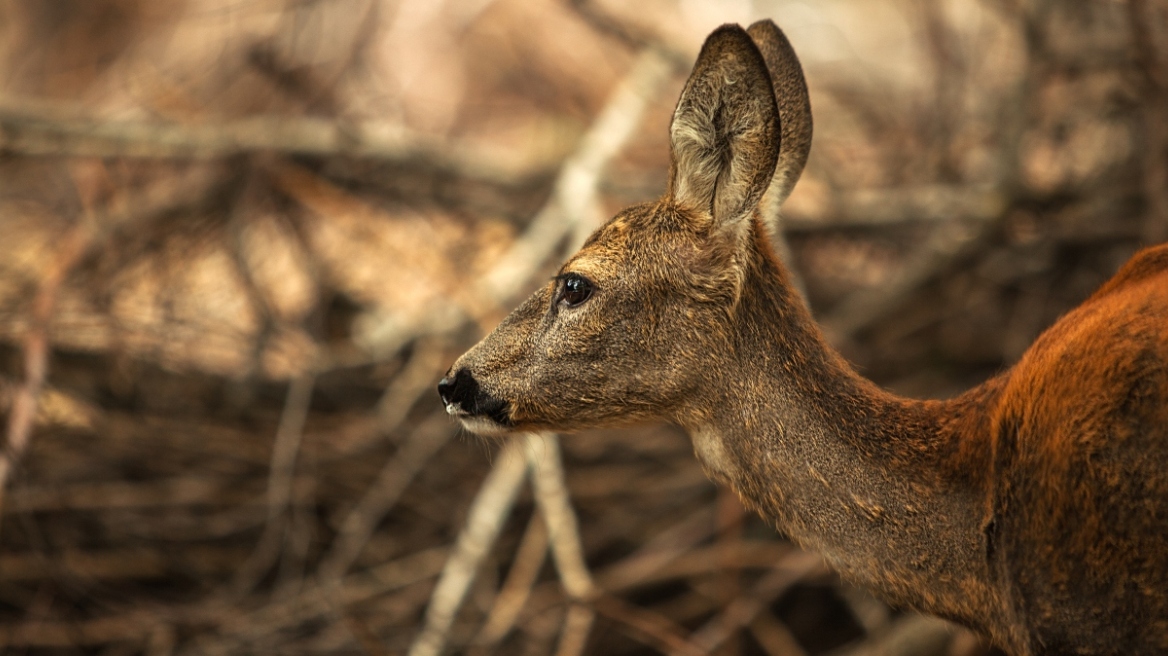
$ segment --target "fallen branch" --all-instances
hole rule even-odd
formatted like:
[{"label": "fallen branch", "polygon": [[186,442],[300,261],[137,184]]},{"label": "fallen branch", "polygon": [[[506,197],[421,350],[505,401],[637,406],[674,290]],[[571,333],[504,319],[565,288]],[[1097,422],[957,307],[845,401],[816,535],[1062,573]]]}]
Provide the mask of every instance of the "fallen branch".
[{"label": "fallen branch", "polygon": [[836,339],[854,336],[884,317],[945,267],[964,256],[976,251],[990,234],[997,221],[983,221],[971,225],[963,222],[950,222],[939,225],[926,243],[915,253],[899,275],[878,290],[858,290],[845,297],[822,322],[825,331]]},{"label": "fallen branch", "polygon": [[584,652],[591,629],[595,619],[595,613],[589,606],[581,604],[574,604],[569,607],[563,624],[563,628],[555,652],[555,656],[579,656]]},{"label": "fallen branch", "polygon": [[515,292],[557,249],[566,235],[572,235],[576,247],[604,220],[597,195],[600,176],[606,166],[632,135],[649,103],[656,98],[657,90],[672,73],[673,67],[656,48],[643,50],[582,139],[576,152],[566,160],[554,185],[552,198],[484,280],[476,297],[488,299],[495,304],[507,303]]},{"label": "fallen branch", "polygon": [[720,613],[692,634],[689,640],[701,649],[703,653],[712,653],[741,628],[749,626],[754,620],[771,602],[797,582],[809,575],[826,569],[822,556],[810,552],[794,551],[777,567],[768,573],[747,593],[735,599]]},{"label": "fallen branch", "polygon": [[507,169],[488,153],[477,153],[468,147],[413,132],[403,126],[381,122],[355,121],[289,116],[258,116],[215,123],[189,124],[103,119],[84,115],[80,108],[47,103],[8,99],[0,102],[0,152],[30,156],[109,157],[160,159],[219,159],[260,152],[327,157],[338,156],[406,163],[422,162],[458,176],[509,185],[532,177],[545,167],[541,165]]},{"label": "fallen branch", "polygon": [[309,373],[291,381],[288,388],[284,410],[281,417],[272,451],[267,497],[268,511],[264,531],[251,557],[240,566],[232,586],[237,594],[246,594],[263,577],[280,556],[288,531],[290,504],[293,494],[295,468],[316,377]]},{"label": "fallen branch", "polygon": [[345,518],[333,543],[318,567],[318,579],[324,584],[334,583],[345,575],[372,535],[377,525],[395,505],[402,494],[421,469],[451,437],[455,431],[446,415],[436,415],[417,428],[384,467],[376,480],[353,509]]},{"label": "fallen branch", "polygon": [[95,231],[90,221],[83,221],[75,226],[64,238],[56,256],[42,276],[30,313],[30,325],[23,341],[23,359],[25,380],[14,396],[8,417],[7,436],[3,451],[0,455],[0,508],[2,508],[8,479],[22,456],[28,444],[37,409],[37,402],[47,377],[49,348],[48,331],[59,290],[68,274],[88,250],[94,238]]},{"label": "fallen branch", "polygon": [[802,647],[788,628],[782,623],[767,609],[757,615],[749,627],[752,635],[769,656],[807,656],[807,652]]},{"label": "fallen branch", "polygon": [[523,442],[528,464],[532,471],[533,483],[537,505],[545,520],[556,566],[562,583],[570,598],[577,601],[584,600],[594,592],[594,583],[585,563],[575,514],[571,506],[569,493],[565,484],[562,460],[558,437],[553,434],[525,434]]},{"label": "fallen branch", "polygon": [[829,201],[814,209],[791,208],[783,213],[784,229],[794,232],[809,232],[827,229],[873,227],[917,222],[934,223],[958,220],[988,222],[1000,216],[1006,208],[1009,198],[998,185],[920,185],[899,188],[881,189],[862,189],[839,192]]},{"label": "fallen branch", "polygon": [[925,656],[942,653],[952,640],[957,630],[955,626],[941,619],[915,614],[909,614],[889,625],[886,630],[870,637],[858,645],[834,651],[832,656]]},{"label": "fallen branch", "polygon": [[[1145,244],[1156,244],[1168,239],[1168,131],[1168,71],[1157,43],[1158,31],[1162,33],[1163,20],[1168,14],[1162,3],[1151,3],[1147,0],[1131,0],[1127,3],[1129,23],[1139,71],[1141,75],[1143,101],[1141,105],[1145,141],[1142,146],[1143,190],[1148,205],[1141,236]],[[1154,26],[1162,26],[1159,31]]]},{"label": "fallen branch", "polygon": [[546,525],[542,517],[537,513],[531,519],[512,561],[512,565],[492,605],[488,616],[473,643],[478,647],[490,647],[504,638],[512,629],[531,593],[533,587],[543,566],[548,548],[548,539]]},{"label": "fallen branch", "polygon": [[468,513],[468,517],[431,597],[422,628],[409,650],[409,656],[438,656],[447,642],[448,632],[479,567],[494,542],[526,476],[527,467],[520,440],[513,440],[499,453],[497,462],[483,483]]},{"label": "fallen branch", "polygon": [[709,653],[686,638],[684,628],[660,614],[629,603],[615,596],[602,594],[593,601],[592,605],[596,612],[624,629],[629,636],[662,652],[682,656],[702,656]]}]

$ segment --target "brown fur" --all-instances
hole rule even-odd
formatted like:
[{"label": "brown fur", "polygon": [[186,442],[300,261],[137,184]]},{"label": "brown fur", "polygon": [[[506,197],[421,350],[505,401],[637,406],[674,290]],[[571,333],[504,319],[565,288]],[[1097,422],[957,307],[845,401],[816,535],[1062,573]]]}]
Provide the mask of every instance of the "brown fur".
[{"label": "brown fur", "polygon": [[567,430],[651,420],[670,420],[688,429],[704,467],[797,542],[822,553],[843,575],[890,600],[969,625],[1014,654],[1153,654],[1168,651],[1168,244],[1141,252],[1098,292],[1042,335],[1014,368],[957,398],[945,402],[897,399],[859,376],[827,345],[773,250],[759,205],[767,195],[784,197],[803,166],[810,141],[810,111],[802,129],[779,129],[785,107],[807,107],[798,61],[770,22],[746,32],[735,26],[720,27],[706,43],[674,113],[671,191],[657,203],[628,208],[602,227],[560,270],[592,281],[592,296],[574,307],[562,300],[563,277],[543,287],[451,368],[451,378],[474,384],[455,397],[449,380],[442,384],[449,409],[473,428],[497,432],[540,429]]},{"label": "brown fur", "polygon": [[[761,20],[751,25],[747,31],[763,56],[770,74],[780,120],[781,147],[772,183],[759,204],[759,213],[771,233],[777,233],[781,230],[779,213],[781,205],[789,195],[802,172],[810,149],[813,125],[809,97],[801,66],[793,49],[785,36],[771,20]],[[785,246],[785,240],[775,240],[775,244]]]}]

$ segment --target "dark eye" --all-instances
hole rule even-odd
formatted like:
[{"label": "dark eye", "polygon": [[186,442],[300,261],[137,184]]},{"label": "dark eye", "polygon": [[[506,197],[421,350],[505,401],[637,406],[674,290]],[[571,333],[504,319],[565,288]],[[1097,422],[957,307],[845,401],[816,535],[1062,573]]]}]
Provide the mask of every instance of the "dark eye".
[{"label": "dark eye", "polygon": [[574,307],[579,305],[588,299],[591,295],[594,288],[592,283],[587,279],[576,274],[569,274],[564,277],[560,300],[569,307]]}]

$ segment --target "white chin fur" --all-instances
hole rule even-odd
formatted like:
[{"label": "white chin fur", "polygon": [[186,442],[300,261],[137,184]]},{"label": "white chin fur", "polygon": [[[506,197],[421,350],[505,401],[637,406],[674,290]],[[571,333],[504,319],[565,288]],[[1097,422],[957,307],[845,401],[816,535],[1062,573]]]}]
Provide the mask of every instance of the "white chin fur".
[{"label": "white chin fur", "polygon": [[465,429],[478,435],[487,437],[502,436],[509,432],[505,427],[490,419],[482,417],[463,416],[458,418]]}]

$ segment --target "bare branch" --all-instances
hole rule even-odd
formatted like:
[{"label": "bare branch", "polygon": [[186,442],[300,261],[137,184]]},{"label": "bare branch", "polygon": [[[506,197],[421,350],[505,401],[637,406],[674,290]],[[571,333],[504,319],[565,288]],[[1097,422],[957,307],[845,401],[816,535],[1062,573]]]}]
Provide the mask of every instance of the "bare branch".
[{"label": "bare branch", "polygon": [[592,578],[585,563],[575,514],[571,506],[565,481],[558,437],[552,433],[529,434],[524,437],[525,454],[533,475],[533,482],[537,504],[545,519],[556,565],[562,582],[568,595],[575,600],[584,600],[595,590]]},{"label": "bare branch", "polygon": [[25,380],[14,396],[8,418],[7,435],[4,451],[0,455],[0,506],[2,508],[7,481],[27,446],[36,414],[37,402],[47,377],[49,348],[48,330],[59,290],[67,275],[87,251],[94,238],[93,225],[87,221],[76,225],[64,239],[56,257],[42,277],[32,305],[31,320],[23,345]]},{"label": "bare branch", "polygon": [[532,517],[516,552],[509,572],[474,643],[481,646],[491,646],[504,638],[514,626],[544,563],[548,547],[548,538],[546,525],[540,514],[536,513]]},{"label": "bare branch", "polygon": [[526,476],[527,468],[520,440],[512,440],[505,446],[471,506],[466,522],[431,597],[422,628],[409,650],[409,656],[438,656],[447,642],[448,632],[477,570],[494,542]]},{"label": "bare branch", "polygon": [[568,609],[560,639],[555,652],[555,656],[580,656],[584,651],[590,631],[595,619],[595,612],[588,606],[581,604],[573,604]]},{"label": "bare branch", "polygon": [[598,614],[614,622],[630,636],[662,652],[682,656],[700,656],[710,653],[686,639],[684,629],[668,618],[658,613],[629,603],[615,596],[604,594],[593,600],[593,607]]},{"label": "bare branch", "polygon": [[900,275],[877,291],[859,290],[845,297],[822,323],[827,332],[837,338],[846,338],[854,335],[885,316],[917,289],[930,280],[943,268],[963,256],[977,249],[989,235],[996,222],[988,221],[971,224],[961,222],[949,222],[939,225],[929,239],[910,260]]},{"label": "bare branch", "polygon": [[477,153],[471,148],[414,132],[402,126],[380,122],[340,120],[289,116],[257,116],[218,123],[188,124],[102,119],[84,115],[79,108],[12,98],[0,100],[0,152],[34,156],[115,157],[158,159],[217,159],[260,152],[316,156],[337,156],[398,162],[423,162],[462,177],[507,184],[532,177],[543,165],[507,169],[487,153]]},{"label": "bare branch", "polygon": [[784,226],[788,231],[801,232],[848,227],[873,227],[914,222],[935,223],[959,220],[987,222],[999,217],[1007,206],[1009,199],[999,185],[923,185],[894,189],[862,189],[838,194],[831,202],[811,212],[792,209],[784,213]]},{"label": "bare branch", "polygon": [[287,514],[292,497],[296,462],[316,378],[310,373],[293,380],[289,385],[284,408],[277,431],[272,452],[267,495],[268,513],[264,531],[251,557],[239,568],[233,586],[237,594],[246,593],[260,580],[280,555],[285,539],[287,528]]},{"label": "bare branch", "polygon": [[750,626],[751,633],[769,656],[806,656],[806,652],[797,641],[791,631],[769,612],[765,611],[758,614]]},{"label": "bare branch", "polygon": [[826,569],[821,555],[809,552],[796,551],[791,553],[778,567],[767,574],[745,595],[738,597],[720,613],[695,632],[689,639],[706,653],[711,653],[741,628],[750,625],[758,614],[772,601],[791,586],[808,575]]},{"label": "bare branch", "polygon": [[1139,69],[1142,76],[1144,101],[1141,108],[1144,128],[1143,161],[1143,189],[1148,206],[1141,237],[1145,244],[1156,244],[1168,239],[1168,115],[1168,69],[1159,50],[1155,30],[1158,25],[1163,33],[1164,18],[1168,18],[1168,9],[1145,0],[1128,0],[1128,16]]},{"label": "bare branch", "polygon": [[572,235],[573,247],[577,247],[604,220],[597,195],[600,177],[606,166],[633,134],[648,104],[656,98],[658,89],[671,75],[673,68],[657,49],[647,48],[639,54],[628,74],[619,84],[581,141],[578,149],[564,164],[555,183],[552,198],[536,217],[523,235],[499,261],[498,265],[485,277],[482,296],[499,304],[507,302],[517,288],[527,281],[556,249],[565,235]]},{"label": "bare branch", "polygon": [[352,565],[384,516],[394,507],[401,495],[422,468],[450,438],[454,432],[446,415],[436,415],[416,429],[394,456],[383,468],[376,481],[371,485],[351,512],[346,516],[332,545],[322,560],[318,570],[320,582],[327,585],[340,579]]},{"label": "bare branch", "polygon": [[941,619],[915,614],[908,614],[892,624],[884,631],[857,645],[837,651],[835,656],[925,656],[941,653],[951,641],[956,631],[955,626]]}]

